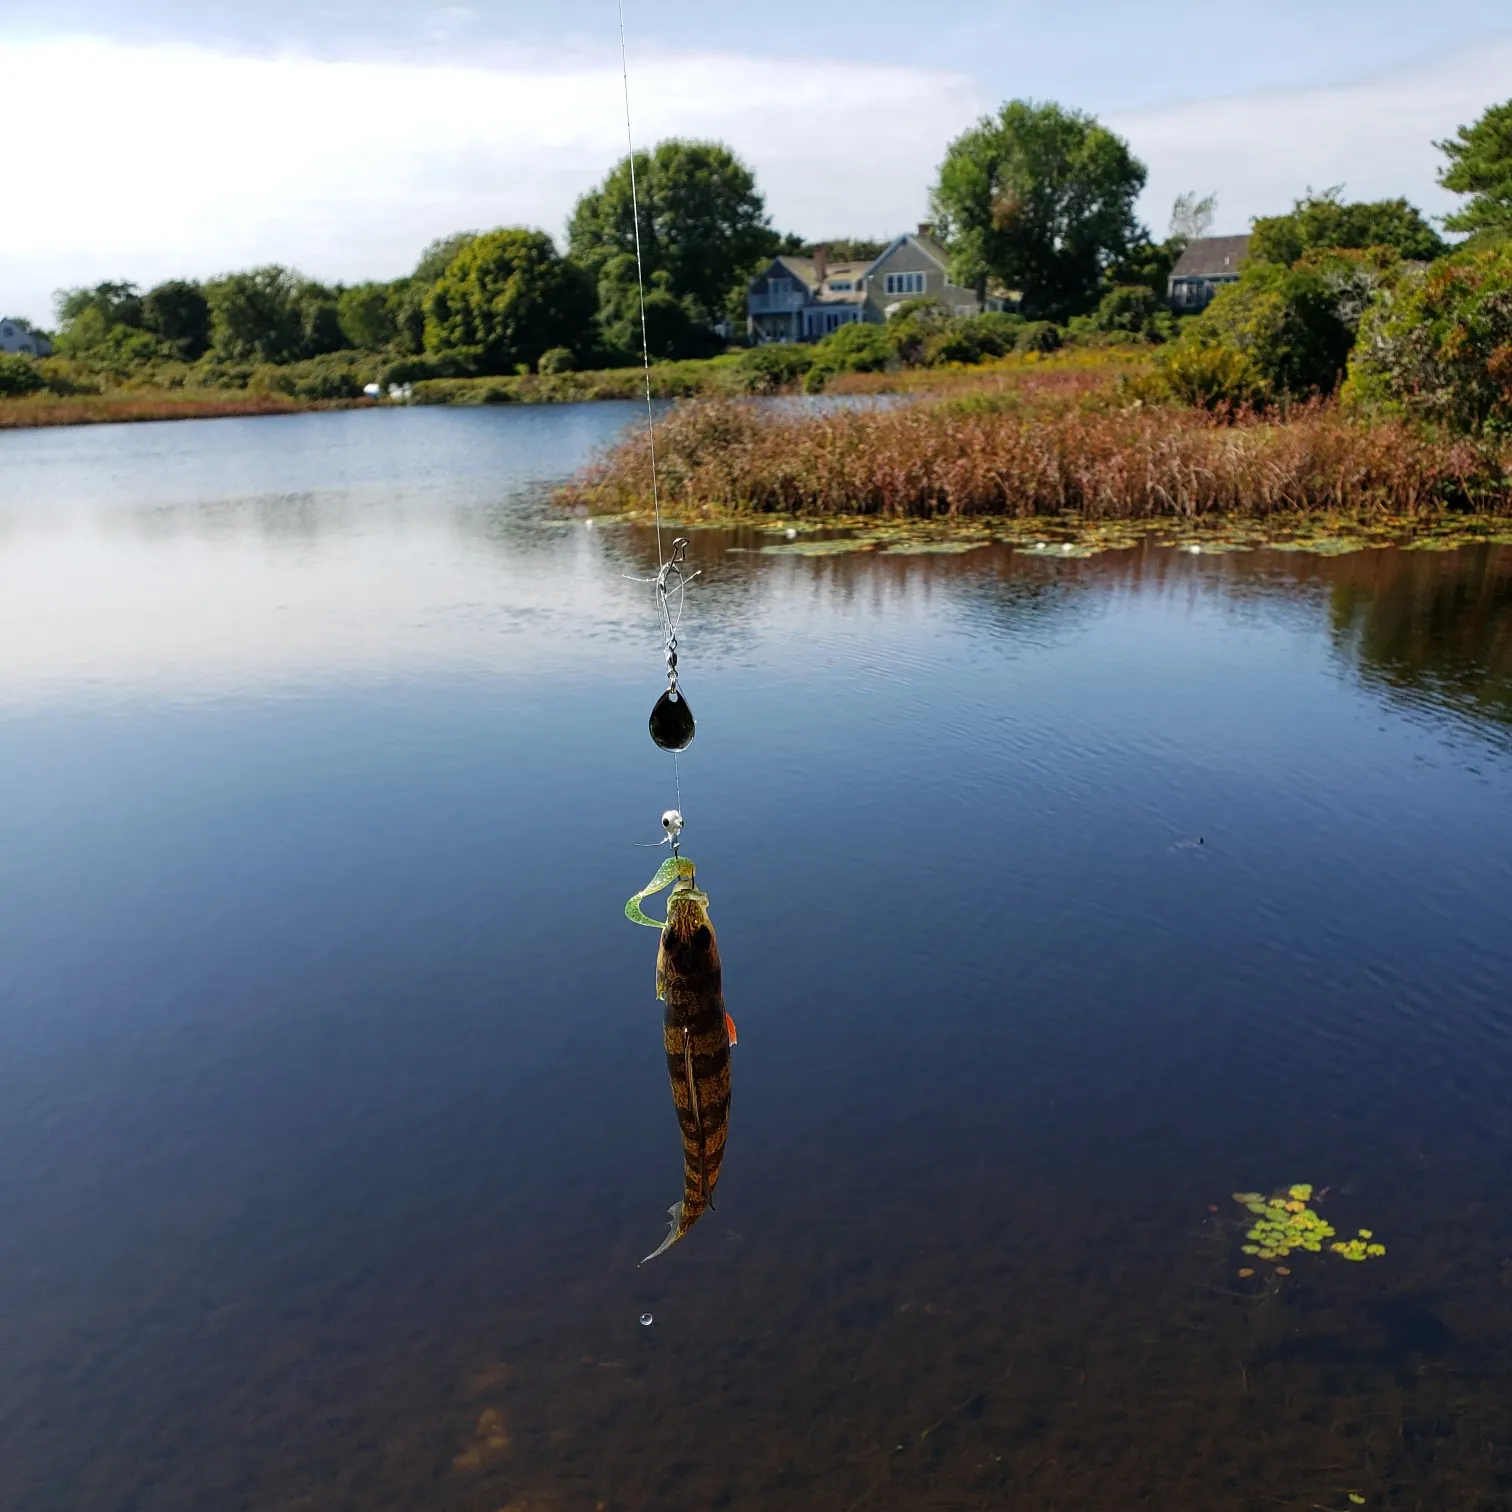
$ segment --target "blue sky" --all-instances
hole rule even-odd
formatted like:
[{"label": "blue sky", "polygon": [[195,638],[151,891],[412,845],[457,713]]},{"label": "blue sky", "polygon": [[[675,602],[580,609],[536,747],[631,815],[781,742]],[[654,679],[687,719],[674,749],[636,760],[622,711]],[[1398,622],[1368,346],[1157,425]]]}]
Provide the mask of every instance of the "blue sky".
[{"label": "blue sky", "polygon": [[[0,14],[0,57],[15,118],[39,121],[7,168],[8,194],[31,212],[0,234],[0,308],[46,321],[54,288],[110,276],[152,281],[278,259],[332,280],[395,276],[432,237],[463,227],[527,222],[559,234],[575,197],[605,172],[623,143],[614,0],[421,6],[390,0],[259,0],[7,0]],[[1184,13],[1093,0],[1064,4],[875,1],[862,8],[791,9],[673,0],[627,0],[637,140],[677,133],[726,139],[756,167],[776,224],[808,236],[890,234],[925,217],[932,173],[949,138],[1006,97],[1054,99],[1092,111],[1126,135],[1151,172],[1142,214],[1160,232],[1176,192],[1217,190],[1220,230],[1240,230],[1309,188],[1342,182],[1357,196],[1405,194],[1434,214],[1451,203],[1436,185],[1433,141],[1512,93],[1512,11],[1504,0],[1326,0],[1210,5]]]}]

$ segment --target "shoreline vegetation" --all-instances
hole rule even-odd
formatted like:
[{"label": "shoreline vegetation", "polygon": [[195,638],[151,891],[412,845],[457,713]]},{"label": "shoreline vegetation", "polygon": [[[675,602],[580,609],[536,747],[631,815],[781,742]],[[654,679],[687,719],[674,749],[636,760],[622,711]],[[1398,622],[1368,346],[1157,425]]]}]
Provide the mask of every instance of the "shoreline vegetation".
[{"label": "shoreline vegetation", "polygon": [[[1070,518],[1088,528],[1151,520],[1189,527],[1239,519],[1284,531],[1313,516],[1376,523],[1400,535],[1449,516],[1512,518],[1512,446],[1505,438],[1460,434],[1402,415],[1359,413],[1338,400],[1217,410],[1146,399],[1148,367],[1128,362],[1091,363],[1068,354],[1057,358],[1018,358],[985,370],[935,373],[929,387],[898,404],[821,409],[799,403],[769,408],[722,398],[679,403],[655,427],[662,517],[685,524],[768,523],[805,527],[820,522],[903,533],[914,540],[980,535],[980,521],[1016,521],[1012,536],[1034,535],[1051,518]],[[559,511],[634,520],[650,516],[650,460],[645,430],[635,430],[600,455],[553,496]],[[879,375],[853,375],[838,391],[883,393]]]},{"label": "shoreline vegetation", "polygon": [[58,395],[46,392],[18,398],[0,398],[0,430],[72,426],[94,424],[281,415],[320,410],[372,407],[374,400],[302,400],[274,392],[258,391],[147,389],[93,394]]}]

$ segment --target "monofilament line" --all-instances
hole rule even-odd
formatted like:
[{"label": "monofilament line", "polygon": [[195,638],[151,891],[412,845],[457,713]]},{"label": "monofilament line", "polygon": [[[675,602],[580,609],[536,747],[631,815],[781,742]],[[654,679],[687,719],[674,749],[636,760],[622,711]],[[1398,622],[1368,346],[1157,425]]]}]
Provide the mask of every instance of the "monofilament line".
[{"label": "monofilament line", "polygon": [[622,71],[637,276],[638,299],[642,337],[644,383],[647,415],[647,429],[659,571],[664,563],[654,431],[648,333],[644,290],[642,250],[638,206],[638,194],[631,115],[623,0],[617,0],[622,58]]},{"label": "monofilament line", "polygon": [[[617,0],[622,62],[622,73],[637,278],[637,289],[642,339],[643,371],[646,406],[646,420],[659,574],[666,565],[659,506],[659,487],[654,430],[654,421],[643,269],[643,259],[638,204],[638,189],[632,124],[623,0]],[[678,810],[682,808],[678,754],[673,751],[674,779]],[[661,607],[665,617],[666,607],[663,599]],[[679,602],[679,619],[682,606]]]}]

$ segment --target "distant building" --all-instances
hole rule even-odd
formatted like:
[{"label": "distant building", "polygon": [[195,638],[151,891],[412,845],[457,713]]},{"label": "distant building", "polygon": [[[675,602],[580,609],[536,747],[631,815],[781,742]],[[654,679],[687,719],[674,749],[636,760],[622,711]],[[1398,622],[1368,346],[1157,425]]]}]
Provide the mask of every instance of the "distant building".
[{"label": "distant building", "polygon": [[1206,308],[1221,287],[1238,279],[1241,265],[1248,253],[1250,236],[1246,235],[1196,238],[1190,243],[1170,275],[1168,288],[1171,307],[1177,314],[1195,314]]},{"label": "distant building", "polygon": [[881,324],[907,300],[928,297],[946,306],[954,314],[975,314],[981,309],[1002,310],[1011,301],[995,288],[981,305],[975,292],[949,283],[947,253],[925,224],[915,232],[898,236],[871,262],[829,263],[826,247],[816,247],[814,257],[777,256],[752,281],[748,288],[748,334],[757,342],[817,340],[850,323]]},{"label": "distant building", "polygon": [[53,349],[49,340],[42,334],[33,330],[27,322],[17,317],[0,318],[0,352],[11,354],[19,353],[39,357],[51,355]]}]

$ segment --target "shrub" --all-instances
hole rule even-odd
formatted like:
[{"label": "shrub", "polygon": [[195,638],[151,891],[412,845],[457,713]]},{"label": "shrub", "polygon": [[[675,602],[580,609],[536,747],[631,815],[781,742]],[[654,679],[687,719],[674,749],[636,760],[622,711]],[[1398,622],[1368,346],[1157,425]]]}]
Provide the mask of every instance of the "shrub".
[{"label": "shrub", "polygon": [[1409,270],[1365,311],[1350,368],[1349,397],[1366,404],[1377,404],[1438,421],[1465,432],[1512,430],[1512,245],[1459,252],[1424,269]]},{"label": "shrub", "polygon": [[545,374],[569,373],[575,370],[576,362],[573,352],[568,347],[552,347],[543,353],[538,364],[538,372]]},{"label": "shrub", "polygon": [[[1268,393],[1264,377],[1252,358],[1232,346],[1207,344],[1192,340],[1182,340],[1163,349],[1156,359],[1155,378],[1166,393],[1184,403],[1213,411],[1236,410],[1262,403]],[[1134,397],[1156,397],[1141,392]]]},{"label": "shrub", "polygon": [[[1346,364],[1353,335],[1338,313],[1338,293],[1316,267],[1288,268],[1270,263],[1249,263],[1237,282],[1222,289],[1206,310],[1188,326],[1161,366],[1167,374],[1193,374],[1197,391],[1206,393],[1219,378],[1259,400],[1332,393]],[[1196,354],[1194,348],[1222,348],[1243,362]],[[1228,395],[1221,403],[1248,402]]]},{"label": "shrub", "polygon": [[1089,330],[1110,334],[1123,334],[1151,340],[1164,340],[1173,334],[1173,320],[1165,300],[1158,296],[1153,288],[1143,285],[1120,285],[1110,290],[1103,298],[1094,313],[1086,319]]},{"label": "shrub", "polygon": [[402,358],[388,365],[380,374],[378,380],[386,390],[390,384],[403,384],[438,379],[451,379],[471,377],[477,374],[479,366],[479,352],[464,349],[439,352],[422,357]]},{"label": "shrub", "polygon": [[47,385],[41,372],[32,360],[20,354],[0,354],[0,397],[19,397],[38,392]]},{"label": "shrub", "polygon": [[815,345],[812,370],[822,369],[828,372],[876,372],[884,370],[894,358],[895,347],[889,330],[875,325],[856,322],[842,326],[822,339]]},{"label": "shrub", "polygon": [[1063,343],[1063,335],[1060,327],[1050,320],[1025,321],[1018,332],[1015,344],[1015,351],[1026,353],[1031,352],[1048,353],[1058,350]]},{"label": "shrub", "polygon": [[318,371],[296,378],[293,388],[294,395],[301,399],[320,400],[353,399],[362,396],[363,385],[351,370],[343,371]]},{"label": "shrub", "polygon": [[1006,312],[987,312],[982,314],[956,317],[947,322],[932,344],[929,354],[931,362],[975,364],[991,358],[1002,357],[1015,350],[1018,337],[1025,324],[1023,316]]},{"label": "shrub", "polygon": [[736,386],[747,393],[772,393],[796,383],[808,370],[814,360],[813,349],[798,344],[775,343],[753,348],[741,354],[736,367]]},{"label": "shrub", "polygon": [[950,312],[944,305],[929,297],[906,300],[889,318],[886,326],[887,336],[893,352],[907,366],[920,366],[930,361],[931,352],[950,320]]}]

